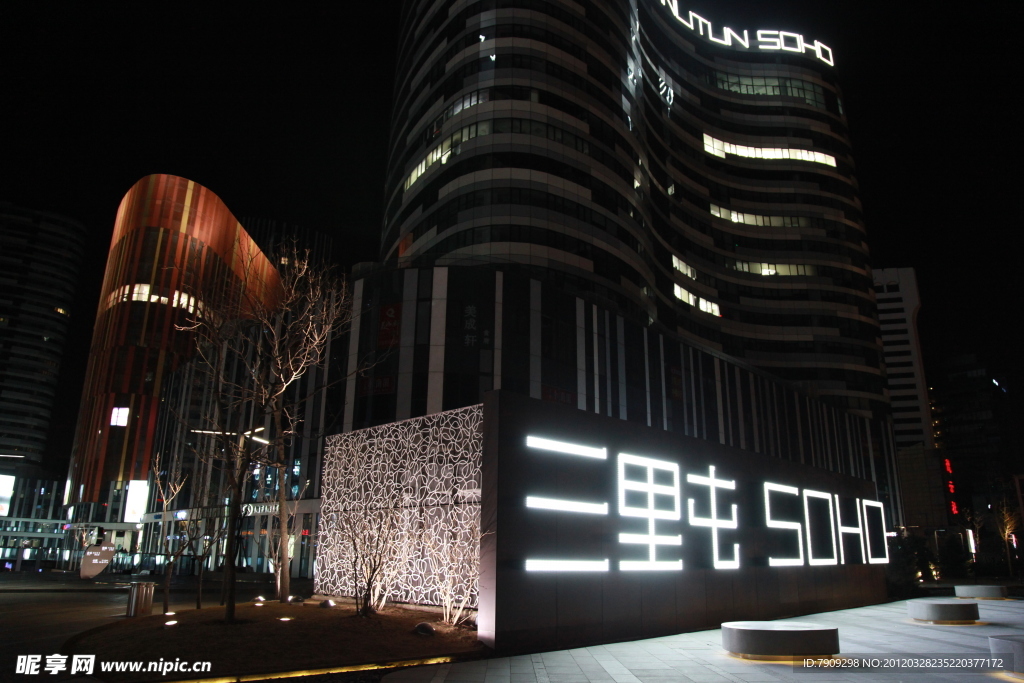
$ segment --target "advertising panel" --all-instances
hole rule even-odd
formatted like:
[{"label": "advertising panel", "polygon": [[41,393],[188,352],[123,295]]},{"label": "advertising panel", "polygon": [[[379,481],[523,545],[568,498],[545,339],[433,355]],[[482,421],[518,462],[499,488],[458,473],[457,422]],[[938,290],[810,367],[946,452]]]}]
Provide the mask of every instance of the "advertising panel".
[{"label": "advertising panel", "polygon": [[0,516],[7,516],[9,513],[14,489],[15,477],[12,475],[0,475]]},{"label": "advertising panel", "polygon": [[128,482],[127,489],[124,512],[124,522],[129,523],[137,523],[141,522],[147,506],[149,493],[149,484],[147,480],[132,480]]}]

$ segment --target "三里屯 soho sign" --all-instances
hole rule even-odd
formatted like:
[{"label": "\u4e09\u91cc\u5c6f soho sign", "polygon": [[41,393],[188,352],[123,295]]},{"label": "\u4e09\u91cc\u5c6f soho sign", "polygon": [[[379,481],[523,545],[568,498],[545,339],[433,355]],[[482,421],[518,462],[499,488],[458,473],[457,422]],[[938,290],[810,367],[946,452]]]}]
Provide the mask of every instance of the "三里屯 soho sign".
[{"label": "\u4e09\u91cc\u5c6f soho sign", "polygon": [[834,66],[832,49],[818,41],[808,42],[801,34],[776,30],[757,30],[753,41],[748,30],[742,30],[742,35],[728,27],[723,27],[720,36],[716,36],[711,22],[691,11],[684,13],[679,12],[678,0],[660,0],[661,4],[668,7],[677,21],[692,31],[706,37],[712,42],[728,47],[765,50],[792,52],[802,54],[810,51],[821,61],[829,65]]},{"label": "\u4e09\u91cc\u5c6f soho sign", "polygon": [[[605,448],[527,435],[525,445],[530,452],[556,460],[569,458],[582,465],[588,460],[599,472],[594,489],[571,499],[528,494],[522,504],[542,514],[606,518],[615,532],[609,535],[619,558],[534,556],[525,559],[525,570],[536,572],[683,571],[689,561],[718,570],[741,569],[743,551],[737,534],[756,530],[768,567],[851,564],[883,564],[888,562],[883,506],[880,502],[838,493],[748,477],[743,492],[738,490],[737,480],[707,464],[687,472],[676,461],[623,452],[611,453]],[[710,557],[686,559],[686,548],[696,546]],[[600,495],[614,491],[614,500],[600,500]],[[750,528],[742,529],[741,518]],[[699,534],[702,542],[692,543]],[[751,507],[740,514],[741,506]]]}]

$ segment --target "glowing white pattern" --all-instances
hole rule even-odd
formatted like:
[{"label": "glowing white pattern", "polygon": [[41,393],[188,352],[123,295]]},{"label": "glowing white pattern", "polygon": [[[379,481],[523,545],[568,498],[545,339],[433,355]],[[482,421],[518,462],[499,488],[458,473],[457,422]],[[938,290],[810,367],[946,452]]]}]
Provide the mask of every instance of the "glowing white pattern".
[{"label": "glowing white pattern", "polygon": [[552,440],[531,436],[527,436],[526,443],[527,447],[532,448],[557,452],[565,454],[576,455],[598,459],[607,459],[607,452],[605,448],[594,448],[571,443]]},{"label": "glowing white pattern", "polygon": [[[814,566],[839,564],[836,546],[836,537],[835,518],[832,497],[829,493],[804,489],[803,494],[803,500],[806,529],[808,564]],[[829,508],[829,526],[832,542],[832,556],[828,558],[814,558],[813,553],[813,548],[811,536],[811,520],[808,505],[808,498],[817,498],[826,500]]]},{"label": "glowing white pattern", "polygon": [[598,504],[567,500],[528,496],[526,499],[526,506],[532,508],[603,515],[607,515],[608,511],[608,507],[607,503],[602,503]]},{"label": "glowing white pattern", "polygon": [[[682,546],[682,535],[673,536],[657,535],[655,531],[655,520],[679,520],[681,516],[680,474],[678,463],[619,453],[618,465],[619,515],[626,517],[637,517],[648,519],[648,534],[619,533],[619,542],[626,544],[640,544],[649,546],[649,559],[645,561],[619,561],[619,570],[626,571],[666,570],[682,570],[683,560],[669,561],[656,561],[656,549],[658,545]],[[627,505],[626,491],[635,491],[646,494],[646,503],[643,507]],[[626,479],[626,465],[643,468],[645,472],[643,480]],[[655,495],[671,496],[673,505],[671,510],[658,509],[655,504]],[[655,484],[655,470],[670,472],[672,484]]]},{"label": "glowing white pattern", "polygon": [[726,153],[741,157],[767,159],[786,159],[819,163],[834,167],[836,166],[836,161],[834,156],[811,150],[781,148],[753,147],[726,142],[713,137],[705,133],[703,137],[704,149],[708,153],[725,159]]},{"label": "glowing white pattern", "polygon": [[[468,607],[477,607],[479,574],[479,539],[480,507],[482,436],[482,406],[478,405],[328,437],[325,451],[320,528],[315,574],[315,592],[327,595],[353,595],[351,576],[346,569],[351,550],[340,532],[339,516],[377,509],[400,510],[401,517],[397,543],[408,549],[391,585],[390,599],[419,604],[441,604],[437,583],[442,580],[455,588],[457,603],[469,592]],[[428,548],[434,562],[427,558]],[[366,462],[373,463],[367,472]]]},{"label": "glowing white pattern", "polygon": [[609,563],[608,559],[597,561],[557,560],[544,560],[528,559],[525,563],[525,567],[526,571],[567,571],[576,572],[599,571],[609,571]]},{"label": "glowing white pattern", "polygon": [[843,534],[857,534],[861,549],[862,558],[866,558],[866,551],[864,537],[864,527],[859,499],[856,498],[857,526],[853,527],[843,525],[839,495],[835,494],[836,518],[836,522],[839,534],[838,541],[840,556],[840,564],[846,564],[843,540]]},{"label": "glowing white pattern", "polygon": [[799,558],[775,558],[769,557],[769,566],[803,566],[804,560],[802,534],[802,523],[772,520],[770,505],[770,492],[775,491],[792,495],[799,496],[799,489],[796,487],[764,482],[765,516],[767,528],[786,529],[796,531]]},{"label": "glowing white pattern", "polygon": [[715,466],[709,466],[709,475],[705,477],[700,475],[687,474],[687,482],[702,485],[709,486],[710,504],[710,516],[706,518],[696,517],[694,499],[688,499],[688,513],[690,525],[710,527],[712,532],[712,547],[713,561],[715,569],[736,569],[740,566],[738,542],[733,544],[733,560],[723,560],[720,556],[718,529],[738,529],[737,504],[731,504],[731,520],[718,519],[717,512],[717,488],[732,490],[736,488],[735,480],[720,480],[715,478]]},{"label": "glowing white pattern", "polygon": [[[889,563],[888,545],[884,540],[884,536],[882,545],[885,552],[884,559],[875,557],[873,551],[870,534],[865,534],[866,540],[866,555],[867,559],[870,564],[885,564]],[[863,500],[862,505],[864,517],[864,526],[867,527],[867,507],[877,507],[881,516],[884,531],[884,507],[882,503],[877,501]]]}]

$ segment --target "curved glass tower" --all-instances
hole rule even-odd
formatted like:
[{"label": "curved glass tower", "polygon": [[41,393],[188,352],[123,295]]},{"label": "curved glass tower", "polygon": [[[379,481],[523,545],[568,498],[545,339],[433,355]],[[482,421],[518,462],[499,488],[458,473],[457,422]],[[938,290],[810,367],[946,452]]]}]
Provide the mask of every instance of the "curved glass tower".
[{"label": "curved glass tower", "polygon": [[670,2],[581,2],[583,12],[550,2],[471,3],[452,13],[450,3],[413,3],[403,28],[383,246],[383,260],[415,265],[501,262],[543,266],[566,276],[575,290],[608,301],[633,320],[651,320],[681,336],[741,358],[857,410],[867,411],[884,403],[877,325],[856,179],[831,50],[814,39],[776,30],[719,26]]},{"label": "curved glass tower", "polygon": [[816,38],[769,27],[721,25],[670,0],[555,2],[504,0],[465,2],[409,2],[402,22],[380,267],[358,271],[354,295],[364,314],[355,322],[348,364],[371,368],[348,382],[346,430],[478,403],[484,391],[500,388],[671,431],[875,479],[885,496],[895,478],[879,332],[855,173],[831,48]]}]

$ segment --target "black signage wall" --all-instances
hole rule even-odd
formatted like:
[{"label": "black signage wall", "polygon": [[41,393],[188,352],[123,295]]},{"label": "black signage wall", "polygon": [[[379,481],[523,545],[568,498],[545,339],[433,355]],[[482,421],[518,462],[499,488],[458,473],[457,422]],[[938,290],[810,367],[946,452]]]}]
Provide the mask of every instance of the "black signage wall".
[{"label": "black signage wall", "polygon": [[503,652],[572,647],[718,627],[723,621],[772,619],[874,603],[885,600],[884,565],[888,560],[882,510],[871,482],[516,395],[492,391],[484,402],[482,529],[479,630],[481,639]]}]

